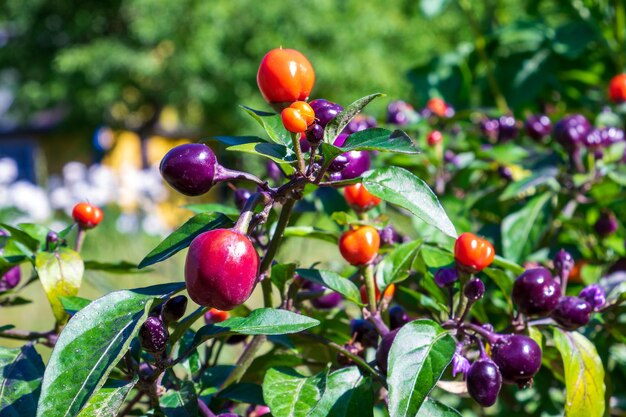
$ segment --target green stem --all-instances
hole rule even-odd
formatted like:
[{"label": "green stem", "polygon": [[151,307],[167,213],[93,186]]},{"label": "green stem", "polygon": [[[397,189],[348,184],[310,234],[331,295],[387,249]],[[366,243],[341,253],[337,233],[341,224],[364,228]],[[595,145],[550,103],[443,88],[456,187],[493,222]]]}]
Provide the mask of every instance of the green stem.
[{"label": "green stem", "polygon": [[376,303],[376,285],[373,270],[374,270],[373,265],[369,264],[364,268],[365,283],[368,297],[368,303],[369,309],[372,314],[375,314],[377,310]]},{"label": "green stem", "polygon": [[470,26],[475,37],[475,45],[478,56],[485,68],[488,83],[498,109],[502,113],[510,113],[509,107],[496,79],[489,57],[486,51],[486,46],[487,42],[478,22],[475,17],[471,9],[471,3],[467,0],[460,0],[459,4],[466,16],[470,24]]},{"label": "green stem", "polygon": [[302,152],[300,144],[299,135],[298,133],[291,133],[292,144],[296,155],[298,166],[298,171],[304,175],[305,175],[305,163]]},{"label": "green stem", "polygon": [[625,6],[623,0],[614,0],[615,6],[615,21],[614,26],[615,36],[617,43],[618,47],[617,56],[616,58],[619,66],[618,71],[624,71],[626,63],[626,56],[625,58],[626,50],[625,32],[626,30],[626,13]]},{"label": "green stem", "polygon": [[306,331],[296,334],[299,336],[305,337],[314,340],[327,346],[339,353],[340,353],[351,359],[355,364],[371,374],[376,379],[386,388],[387,384],[383,376],[382,376],[373,368],[365,361],[360,357],[353,354],[341,346],[336,343],[329,340],[321,336]]},{"label": "green stem", "polygon": [[260,349],[267,338],[263,335],[259,335],[254,337],[246,347],[236,364],[232,372],[228,376],[219,389],[222,390],[230,385],[239,381],[252,363],[256,354]]}]

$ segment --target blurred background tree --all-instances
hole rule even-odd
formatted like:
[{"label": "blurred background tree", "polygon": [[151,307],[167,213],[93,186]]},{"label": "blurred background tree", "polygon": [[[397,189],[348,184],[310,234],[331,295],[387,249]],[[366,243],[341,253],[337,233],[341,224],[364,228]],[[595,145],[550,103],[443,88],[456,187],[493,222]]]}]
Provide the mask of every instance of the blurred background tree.
[{"label": "blurred background tree", "polygon": [[[53,116],[63,119],[62,128],[90,131],[101,124],[128,129],[145,136],[156,130],[175,131],[172,135],[209,136],[215,134],[239,134],[252,127],[244,114],[236,109],[239,103],[265,109],[255,84],[256,65],[267,50],[280,46],[299,49],[310,57],[318,75],[314,95],[345,103],[365,94],[381,90],[391,99],[402,98],[420,106],[431,96],[440,95],[459,109],[475,106],[498,107],[499,112],[539,107],[554,103],[577,107],[600,105],[609,76],[624,69],[624,6],[621,0],[489,0],[482,2],[443,0],[361,1],[311,0],[298,2],[238,0],[197,1],[193,0],[86,0],[79,4],[66,0],[7,0],[0,13],[0,87],[6,99],[0,109],[2,126],[37,124]],[[383,100],[371,109],[381,115],[385,104]]]}]

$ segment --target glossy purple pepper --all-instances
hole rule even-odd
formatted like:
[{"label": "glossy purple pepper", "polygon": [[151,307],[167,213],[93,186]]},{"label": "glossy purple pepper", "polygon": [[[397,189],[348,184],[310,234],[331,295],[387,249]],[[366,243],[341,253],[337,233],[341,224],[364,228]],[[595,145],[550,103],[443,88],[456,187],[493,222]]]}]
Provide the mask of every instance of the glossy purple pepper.
[{"label": "glossy purple pepper", "polygon": [[561,288],[559,284],[553,277],[549,270],[545,268],[532,268],[525,271],[517,278],[514,284],[512,292],[512,300],[520,312],[527,315],[534,315],[543,316],[548,314],[555,309],[561,296]]},{"label": "glossy purple pepper", "polygon": [[552,129],[552,125],[549,117],[545,115],[541,114],[532,115],[527,118],[525,122],[525,128],[527,133],[532,139],[537,140],[541,140],[545,137],[549,136]]},{"label": "glossy purple pepper", "polygon": [[552,312],[551,317],[560,325],[564,328],[569,330],[573,330],[585,325],[589,322],[592,310],[592,306],[588,302],[581,298],[572,296],[561,297],[554,311]]},{"label": "glossy purple pepper", "polygon": [[495,404],[497,398],[502,386],[502,377],[498,366],[490,359],[486,357],[476,360],[471,366],[467,374],[467,388],[470,395],[477,403],[484,407],[489,407]]}]

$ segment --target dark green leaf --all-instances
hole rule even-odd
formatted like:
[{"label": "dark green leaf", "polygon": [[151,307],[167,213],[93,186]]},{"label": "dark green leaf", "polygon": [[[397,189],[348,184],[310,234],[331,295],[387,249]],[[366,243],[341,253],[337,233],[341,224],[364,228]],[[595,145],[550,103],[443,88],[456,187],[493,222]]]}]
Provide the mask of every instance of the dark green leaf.
[{"label": "dark green leaf", "polygon": [[154,299],[165,297],[185,287],[183,283],[173,283],[138,289],[116,291],[94,301],[77,313],[68,323],[59,337],[45,372],[37,412],[37,417],[44,417],[77,415],[80,409],[87,403],[89,399],[105,382],[109,374],[129,348],[130,344],[146,317]]},{"label": "dark green leaf", "polygon": [[351,417],[355,416],[364,417],[369,417],[373,416],[373,394],[371,384],[369,378],[363,376],[356,366],[353,366],[335,371],[328,376],[325,389],[322,398],[306,417]]},{"label": "dark green leaf", "polygon": [[217,136],[213,138],[224,144],[228,146],[234,146],[252,143],[266,143],[267,141],[262,138],[254,136]]},{"label": "dark green leaf", "polygon": [[424,181],[405,169],[397,167],[389,167],[366,172],[363,176],[363,184],[369,192],[382,199],[406,209],[427,223],[437,228],[449,236],[456,238],[457,234],[455,229],[436,196]]},{"label": "dark green leaf", "polygon": [[298,373],[294,369],[281,367],[269,369],[265,376],[263,384],[263,394],[265,402],[270,408],[273,417],[306,417],[321,399],[324,392],[328,370],[323,371],[316,375],[310,377],[306,377]]},{"label": "dark green leaf", "polygon": [[422,244],[422,240],[416,240],[399,245],[390,252],[384,258],[379,264],[376,271],[376,276],[377,284],[380,290],[384,291],[390,284],[400,282],[406,279],[409,275],[413,262],[419,251]]},{"label": "dark green leaf", "polygon": [[[249,153],[267,158],[279,164],[285,165],[286,164],[290,164],[296,161],[295,153],[289,148],[283,145],[267,143],[250,143],[227,147],[228,151]],[[290,169],[286,166],[282,166],[283,169]]]},{"label": "dark green leaf", "polygon": [[273,284],[277,287],[281,295],[284,295],[286,289],[285,287],[287,282],[293,279],[295,274],[296,265],[292,263],[287,264],[277,264],[272,267],[271,272],[271,280]]},{"label": "dark green leaf", "polygon": [[605,373],[601,359],[593,343],[578,332],[568,332],[554,327],[554,339],[556,347],[560,353],[563,361],[567,394],[565,406],[565,415],[569,417],[604,417],[605,403],[605,385],[604,381]]},{"label": "dark green leaf", "polygon": [[[189,376],[195,375],[200,369],[202,365],[201,363],[199,354],[196,348],[192,353],[188,354],[180,363],[185,370]],[[193,346],[193,343],[195,339],[195,332],[191,330],[187,330],[176,346],[176,352],[174,357],[178,357],[184,353]]]},{"label": "dark green leaf", "polygon": [[296,237],[309,238],[321,240],[325,241],[330,243],[337,244],[339,238],[338,233],[320,229],[314,227],[308,226],[290,226],[285,229],[284,233],[284,237]]},{"label": "dark green leaf", "polygon": [[536,246],[544,233],[549,228],[550,205],[551,193],[546,193],[533,198],[521,209],[506,216],[502,222],[502,240],[503,254],[505,258],[518,262],[522,261],[528,255],[537,249]]},{"label": "dark green leaf", "polygon": [[251,404],[260,405],[264,405],[262,387],[259,385],[251,383],[240,383],[231,385],[219,393],[219,398],[229,399],[229,400]]},{"label": "dark green leaf", "polygon": [[271,113],[255,110],[245,106],[242,106],[245,111],[265,130],[271,140],[277,144],[288,145],[291,143],[291,137],[289,132],[284,127],[282,121],[281,116],[275,113]]},{"label": "dark green leaf", "polygon": [[341,276],[335,272],[315,269],[298,269],[296,272],[304,279],[320,284],[343,295],[347,299],[361,306],[360,293],[356,285],[346,278]]},{"label": "dark green leaf", "polygon": [[145,268],[145,267],[167,259],[175,254],[179,251],[188,247],[193,239],[202,233],[211,230],[230,226],[233,223],[226,216],[220,213],[203,213],[195,216],[190,219],[184,224],[165,239],[140,262],[138,268]]},{"label": "dark green leaf", "polygon": [[134,386],[137,381],[136,379],[131,381],[113,380],[109,380],[90,398],[88,403],[80,412],[77,417],[109,417],[117,415],[127,396]]},{"label": "dark green leaf", "polygon": [[234,334],[257,335],[274,335],[296,333],[318,325],[319,321],[312,318],[285,310],[268,308],[260,308],[255,310],[247,317],[233,317],[220,323],[205,326],[197,331],[195,345],[211,338]]},{"label": "dark green leaf", "polygon": [[384,95],[380,93],[375,93],[359,99],[352,103],[348,106],[332,120],[326,125],[324,133],[324,142],[327,144],[332,144],[337,137],[354,117],[373,100]]},{"label": "dark green leaf", "polygon": [[91,300],[76,296],[63,296],[59,298],[63,307],[68,314],[73,315],[75,314],[90,303],[91,303]]},{"label": "dark green leaf", "polygon": [[0,417],[33,417],[36,413],[37,401],[39,397],[44,369],[43,361],[31,343],[15,349],[0,347]]},{"label": "dark green leaf", "polygon": [[0,223],[0,227],[10,233],[11,239],[25,246],[29,251],[33,252],[38,250],[40,246],[40,242],[39,241],[20,229],[9,225],[4,223]]},{"label": "dark green leaf", "polygon": [[175,329],[171,334],[170,339],[170,343],[172,344],[176,343],[193,324],[208,311],[209,307],[199,307],[192,313],[186,317],[179,321]]},{"label": "dark green leaf", "polygon": [[414,417],[425,399],[440,378],[443,372],[451,360],[455,351],[455,341],[449,334],[436,323],[430,320],[418,320],[405,324],[397,334],[389,354],[389,375],[387,380],[389,387],[389,409],[391,417]]},{"label": "dark green leaf", "polygon": [[498,269],[492,268],[487,268],[482,271],[489,277],[489,278],[495,282],[497,286],[501,289],[506,299],[510,302],[510,295],[513,287],[514,279],[509,276],[506,272]]},{"label": "dark green leaf", "polygon": [[90,270],[96,270],[109,273],[116,274],[128,274],[145,273],[152,272],[149,270],[139,270],[136,264],[131,262],[126,261],[122,261],[115,263],[110,263],[94,261],[84,261],[85,269]]},{"label": "dark green leaf", "polygon": [[166,417],[198,417],[198,401],[193,382],[189,381],[182,381],[180,390],[171,389],[167,391],[160,397],[159,402],[162,410]]},{"label": "dark green leaf", "polygon": [[340,147],[335,146],[328,143],[322,143],[321,148],[323,156],[331,159],[343,153],[351,151],[363,150],[389,152],[411,154],[417,154],[419,151],[415,144],[407,134],[401,130],[390,131],[382,128],[373,128],[354,133],[349,136],[344,144]]},{"label": "dark green leaf", "polygon": [[442,403],[437,401],[430,398],[427,398],[422,405],[419,410],[418,415],[420,417],[463,417],[460,413],[454,409]]},{"label": "dark green leaf", "polygon": [[222,204],[212,203],[206,203],[204,204],[191,204],[183,206],[184,208],[188,209],[196,214],[205,213],[221,213],[227,215],[234,215],[238,216],[240,213],[238,209],[234,207],[228,206]]}]

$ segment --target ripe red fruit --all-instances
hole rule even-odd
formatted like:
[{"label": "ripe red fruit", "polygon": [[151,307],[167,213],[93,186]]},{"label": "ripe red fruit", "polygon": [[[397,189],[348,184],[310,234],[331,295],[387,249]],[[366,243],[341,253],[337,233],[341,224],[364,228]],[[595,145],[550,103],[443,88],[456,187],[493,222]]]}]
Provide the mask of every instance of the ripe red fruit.
[{"label": "ripe red fruit", "polygon": [[458,237],[455,243],[454,253],[457,264],[463,267],[472,273],[480,271],[487,267],[493,262],[495,255],[495,251],[492,244],[488,241],[478,237],[471,233],[464,233]]},{"label": "ripe red fruit", "polygon": [[82,202],[75,205],[72,211],[72,216],[75,222],[83,229],[90,229],[95,227],[102,221],[103,217],[103,213],[101,209],[96,206],[90,204],[85,202]]},{"label": "ripe red fruit", "polygon": [[257,84],[265,100],[271,104],[277,104],[279,108],[283,108],[291,102],[306,100],[309,96],[314,84],[315,78],[315,73],[311,64],[303,54],[296,50],[278,48],[270,51],[265,55],[260,64],[257,74]]},{"label": "ripe red fruit", "polygon": [[259,264],[259,257],[253,245],[247,236],[229,229],[216,229],[201,234],[194,239],[190,245],[185,264],[185,278],[189,295],[197,304],[222,310],[230,310],[246,301],[251,294],[255,286],[258,274]]},{"label": "ripe red fruit", "polygon": [[303,101],[297,101],[292,103],[289,107],[299,111],[300,115],[304,118],[308,127],[315,122],[316,115],[314,110],[307,102]]},{"label": "ripe red fruit", "polygon": [[609,84],[608,93],[610,100],[616,103],[620,103],[626,101],[626,74],[619,74],[612,78]]},{"label": "ripe red fruit", "polygon": [[431,98],[427,103],[426,107],[434,114],[440,117],[446,116],[445,115],[448,108],[448,107],[444,100],[440,98]]},{"label": "ripe red fruit", "polygon": [[208,324],[220,323],[226,320],[230,317],[230,315],[227,311],[223,311],[215,308],[211,308],[204,314],[205,322]]},{"label": "ripe red fruit", "polygon": [[382,200],[368,192],[365,188],[361,183],[356,183],[358,184],[351,185],[344,188],[344,196],[348,204],[354,209],[358,211],[365,211],[370,209],[378,205]]},{"label": "ripe red fruit", "polygon": [[442,142],[443,138],[443,136],[441,132],[437,130],[434,130],[429,133],[427,137],[427,142],[429,146],[433,147]]},{"label": "ripe red fruit", "polygon": [[363,226],[346,232],[341,235],[339,242],[339,248],[342,255],[346,261],[353,265],[358,266],[366,265],[376,257],[380,246],[380,239],[377,230],[370,226]]}]

